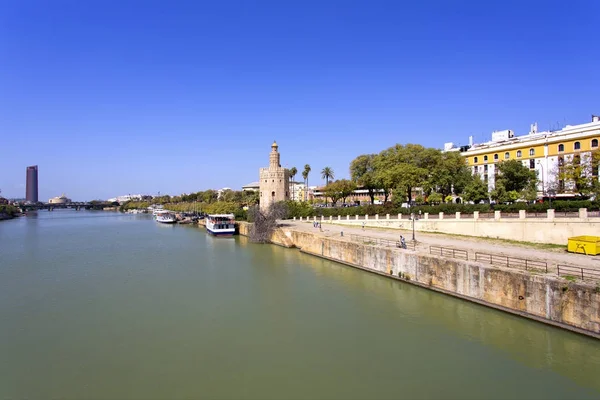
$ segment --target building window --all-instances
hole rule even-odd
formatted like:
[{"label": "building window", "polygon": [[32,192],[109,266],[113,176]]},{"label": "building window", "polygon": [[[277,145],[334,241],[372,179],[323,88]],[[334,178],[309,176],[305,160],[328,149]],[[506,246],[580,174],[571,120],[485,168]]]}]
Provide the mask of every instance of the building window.
[{"label": "building window", "polygon": [[594,148],[594,147],[598,147],[598,139],[592,139],[591,143],[591,147]]},{"label": "building window", "polygon": [[534,156],[535,154],[535,149],[532,148],[529,150],[529,154],[530,156]]},{"label": "building window", "polygon": [[474,157],[473,161],[475,162],[473,163],[478,163],[478,157]]},{"label": "building window", "polygon": [[509,152],[505,152],[504,157],[504,159],[509,159],[510,155],[510,154]]},{"label": "building window", "polygon": [[272,191],[272,195],[271,193],[272,197],[275,197],[275,191]]},{"label": "building window", "polygon": [[580,142],[575,142],[574,145],[574,150],[580,150]]},{"label": "building window", "polygon": [[558,152],[564,152],[564,144],[559,144],[558,147]]},{"label": "building window", "polygon": [[499,158],[498,154],[494,154],[494,159],[496,162]]},{"label": "building window", "polygon": [[559,167],[562,167],[564,164],[564,159],[563,157],[559,157],[558,159],[558,163]]},{"label": "building window", "polygon": [[519,158],[523,155],[522,154],[521,150],[518,150],[516,154],[517,158]]},{"label": "building window", "polygon": [[535,169],[535,161],[534,159],[530,159],[529,162],[529,168],[531,169]]},{"label": "building window", "polygon": [[484,165],[484,172],[487,173],[488,169],[488,165]]},{"label": "building window", "polygon": [[576,165],[580,165],[581,163],[581,159],[580,155],[575,155],[573,158],[573,164]]},{"label": "building window", "polygon": [[488,157],[486,154],[484,157],[484,162],[487,162],[488,161]]}]

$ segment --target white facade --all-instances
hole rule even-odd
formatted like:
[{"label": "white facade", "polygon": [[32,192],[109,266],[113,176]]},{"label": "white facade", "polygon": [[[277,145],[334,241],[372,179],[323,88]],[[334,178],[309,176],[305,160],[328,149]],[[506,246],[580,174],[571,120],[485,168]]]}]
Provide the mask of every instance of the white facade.
[{"label": "white facade", "polygon": [[107,200],[109,202],[117,202],[122,203],[130,201],[140,201],[142,200],[142,196],[141,194],[138,194],[134,195],[124,195],[115,197]]}]

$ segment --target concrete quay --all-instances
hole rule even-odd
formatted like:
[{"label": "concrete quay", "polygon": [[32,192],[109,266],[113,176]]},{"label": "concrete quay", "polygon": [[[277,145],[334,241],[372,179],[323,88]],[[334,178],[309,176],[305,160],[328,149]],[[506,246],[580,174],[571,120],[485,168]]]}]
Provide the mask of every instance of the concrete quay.
[{"label": "concrete quay", "polygon": [[[449,239],[440,235],[418,235],[419,242],[415,251],[351,240],[352,234],[397,241],[399,237],[398,230],[390,231],[331,225],[322,225],[322,229],[313,227],[312,223],[284,220],[270,238],[272,243],[288,247],[295,247],[306,253],[432,290],[558,327],[600,339],[600,281],[567,279],[550,272],[509,268],[478,261],[449,258],[429,253],[428,246],[432,237],[440,245],[460,244],[459,248],[475,251],[481,249],[489,253],[503,251],[514,256],[516,252],[529,258],[534,254],[541,258],[564,256],[578,258],[587,256],[563,254],[515,245],[497,246],[493,243],[462,238]],[[239,222],[240,235],[248,235],[251,224]]]},{"label": "concrete quay", "polygon": [[[564,249],[556,248],[542,248],[538,245],[522,243],[508,243],[504,241],[485,238],[480,238],[438,233],[415,232],[416,250],[423,253],[429,253],[429,246],[439,246],[464,250],[468,252],[470,260],[474,260],[476,252],[547,262],[549,272],[555,273],[557,265],[568,265],[578,267],[597,269],[600,274],[600,256],[595,257],[566,252],[566,242]],[[352,234],[395,241],[399,240],[401,234],[407,242],[410,246],[412,235],[412,229],[398,229],[374,227],[366,225],[364,229],[360,226],[354,225],[342,225],[322,223],[322,231],[313,227],[312,222],[304,221],[285,220],[279,222],[284,226],[288,226],[301,231],[317,233],[326,237],[338,237],[343,240],[350,241]],[[341,232],[345,233],[343,238]]]}]

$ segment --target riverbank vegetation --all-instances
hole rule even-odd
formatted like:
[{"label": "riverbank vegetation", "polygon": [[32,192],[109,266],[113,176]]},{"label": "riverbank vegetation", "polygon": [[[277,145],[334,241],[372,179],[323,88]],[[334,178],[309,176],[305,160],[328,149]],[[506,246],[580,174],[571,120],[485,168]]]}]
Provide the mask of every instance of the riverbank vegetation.
[{"label": "riverbank vegetation", "polygon": [[517,202],[509,204],[467,204],[445,203],[433,205],[423,204],[417,204],[411,207],[403,207],[394,202],[390,202],[383,205],[370,205],[347,207],[315,207],[309,203],[292,201],[287,202],[288,208],[287,218],[322,216],[327,217],[365,215],[373,216],[377,214],[381,216],[388,214],[393,217],[398,214],[409,215],[413,213],[422,215],[426,213],[436,215],[441,212],[448,214],[459,212],[466,214],[471,214],[475,211],[482,213],[491,213],[495,211],[500,211],[504,213],[517,213],[521,210],[525,210],[530,213],[544,213],[549,209],[553,209],[557,212],[576,212],[581,208],[586,208],[591,211],[600,211],[600,201],[586,201],[556,201],[532,204],[524,202]]},{"label": "riverbank vegetation", "polygon": [[234,214],[237,220],[247,220],[247,208],[252,206],[258,204],[258,192],[249,192],[228,190],[220,191],[208,190],[189,194],[185,194],[178,196],[166,196],[155,197],[151,202],[147,201],[140,202],[134,201],[127,202],[120,206],[120,211],[124,211],[136,209],[146,209],[152,205],[162,205],[165,209],[177,212],[191,212],[211,214]]},{"label": "riverbank vegetation", "polygon": [[0,204],[0,220],[5,219],[11,219],[19,215],[20,212],[18,208],[11,205],[5,204]]}]

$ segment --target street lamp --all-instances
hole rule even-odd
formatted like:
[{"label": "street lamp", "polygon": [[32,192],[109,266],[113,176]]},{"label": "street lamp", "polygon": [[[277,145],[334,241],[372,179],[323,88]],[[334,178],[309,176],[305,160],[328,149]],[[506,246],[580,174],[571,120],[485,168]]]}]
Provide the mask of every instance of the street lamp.
[{"label": "street lamp", "polygon": [[543,165],[539,159],[537,162],[537,164],[540,166],[542,175],[542,187],[543,197],[545,197],[545,191],[544,174],[544,170]]}]

